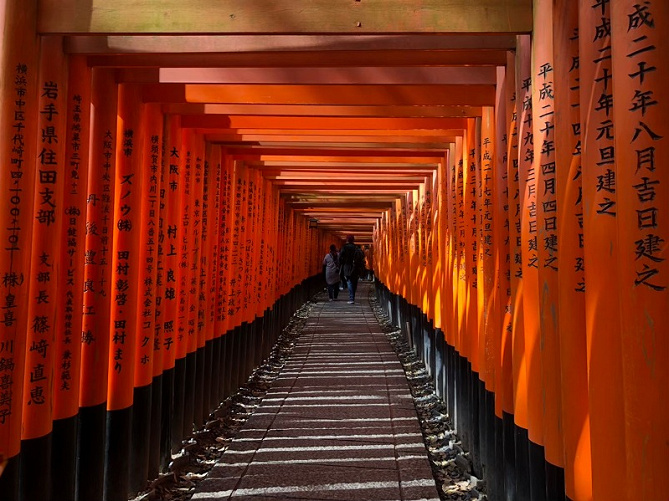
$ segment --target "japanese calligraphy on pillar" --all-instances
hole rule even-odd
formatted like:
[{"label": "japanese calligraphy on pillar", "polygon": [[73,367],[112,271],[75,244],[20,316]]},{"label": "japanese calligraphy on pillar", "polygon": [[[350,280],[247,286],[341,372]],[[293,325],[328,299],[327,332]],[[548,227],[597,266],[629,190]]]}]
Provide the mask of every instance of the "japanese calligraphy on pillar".
[{"label": "japanese calligraphy on pillar", "polygon": [[[135,315],[130,313],[135,306],[136,290],[136,263],[134,253],[138,250],[134,248],[132,234],[137,235],[136,225],[139,221],[140,215],[135,204],[138,197],[137,190],[140,180],[135,174],[132,162],[135,149],[135,134],[133,128],[125,128],[122,132],[122,141],[117,159],[116,184],[116,195],[114,215],[114,240],[112,260],[112,305],[110,357],[110,377],[116,377],[124,372],[126,361],[131,364],[134,351],[134,323]],[[110,394],[110,399],[115,396]]]},{"label": "japanese calligraphy on pillar", "polygon": [[3,230],[2,245],[4,253],[0,266],[2,266],[2,295],[0,317],[0,327],[2,331],[0,335],[0,425],[4,425],[13,413],[16,401],[19,397],[19,382],[14,380],[21,376],[14,373],[15,365],[21,361],[15,357],[23,355],[16,350],[19,345],[16,338],[18,323],[17,312],[20,304],[16,298],[27,294],[28,286],[27,276],[19,261],[19,254],[23,249],[27,254],[28,248],[24,248],[25,236],[30,234],[31,228],[24,226],[25,218],[22,213],[27,213],[31,198],[24,191],[26,184],[25,171],[31,168],[26,165],[25,132],[27,118],[28,102],[31,98],[28,94],[28,75],[30,70],[26,64],[18,63],[13,74],[13,118],[7,137],[1,139],[11,145],[8,165],[2,167],[2,174],[6,179],[6,192],[1,195],[9,202],[3,204]]},{"label": "japanese calligraphy on pillar", "polygon": [[635,192],[634,207],[636,214],[636,231],[628,237],[626,245],[635,252],[635,272],[634,287],[643,287],[650,291],[658,293],[665,291],[669,283],[669,268],[664,264],[669,235],[663,232],[668,228],[666,207],[662,211],[662,198],[657,192],[666,193],[667,188],[661,185],[668,178],[663,173],[661,163],[667,161],[660,153],[669,139],[661,131],[660,121],[667,119],[657,110],[666,109],[665,99],[666,89],[656,87],[661,80],[653,77],[661,61],[655,41],[659,37],[665,37],[666,33],[658,35],[653,8],[653,3],[647,1],[630,5],[628,15],[626,60],[636,68],[627,75],[630,92],[615,95],[624,101],[619,103],[622,108],[627,110],[629,118],[634,125],[633,130],[626,130],[627,136],[623,141],[627,140],[636,157],[633,162],[634,176],[633,187]]},{"label": "japanese calligraphy on pillar", "polygon": [[55,351],[54,345],[56,314],[56,305],[59,300],[57,293],[57,266],[60,260],[60,247],[53,245],[53,233],[59,234],[62,221],[61,213],[64,159],[64,94],[62,84],[58,79],[63,73],[62,68],[58,68],[58,62],[63,60],[47,48],[43,41],[40,68],[39,96],[38,139],[34,206],[33,213],[34,219],[30,277],[27,343],[24,395],[23,438],[34,438],[48,433],[51,428],[53,392],[53,371]]},{"label": "japanese calligraphy on pillar", "polygon": [[[158,301],[157,290],[158,243],[159,233],[161,157],[162,142],[160,130],[156,130],[152,122],[162,125],[161,120],[153,120],[154,115],[149,112],[148,105],[144,105],[142,121],[143,130],[141,173],[142,196],[139,204],[141,208],[141,229],[139,239],[139,289],[138,299],[136,356],[139,367],[146,367],[151,365],[154,353],[160,351],[161,331],[156,328],[156,311]],[[140,385],[149,384],[153,370],[137,372],[145,378],[140,381]]]},{"label": "japanese calligraphy on pillar", "polygon": [[[82,207],[85,202],[85,185],[80,187],[80,180],[87,177],[81,168],[82,160],[86,166],[86,160],[81,157],[82,150],[87,152],[87,145],[83,150],[82,139],[82,115],[84,111],[82,107],[82,95],[74,94],[70,103],[72,113],[68,133],[69,142],[67,163],[69,168],[65,170],[65,187],[67,202],[64,208],[65,243],[64,252],[65,273],[66,279],[64,284],[65,294],[65,301],[62,328],[62,344],[71,346],[76,327],[76,335],[79,330],[75,322],[81,319],[79,306],[81,299],[78,285],[81,279],[79,264],[83,247],[83,232]],[[70,383],[72,379],[71,368],[73,352],[67,348],[61,354],[59,373],[59,386],[61,390],[70,392],[72,388]],[[88,135],[83,136],[87,139]]]},{"label": "japanese calligraphy on pillar", "polygon": [[179,235],[183,230],[179,222],[180,198],[180,185],[182,181],[180,174],[180,157],[181,153],[180,130],[174,117],[168,117],[166,134],[168,134],[166,153],[163,163],[163,172],[167,167],[167,174],[165,178],[166,186],[161,185],[161,192],[165,200],[166,209],[163,222],[163,266],[164,270],[162,278],[163,295],[160,308],[163,315],[163,324],[162,328],[163,344],[166,356],[165,362],[165,368],[172,368],[174,363],[175,355],[174,347],[177,334],[177,324],[178,296],[177,291],[179,275],[179,265],[177,249],[179,244]]},{"label": "japanese calligraphy on pillar", "polygon": [[188,334],[193,332],[189,332],[190,270],[189,263],[190,243],[192,232],[192,205],[193,201],[192,192],[192,153],[190,149],[192,143],[188,141],[189,137],[184,130],[183,136],[183,154],[180,164],[182,170],[181,197],[179,220],[182,229],[178,243],[179,277],[178,285],[179,289],[177,302],[178,306],[176,334],[177,338],[177,358],[183,358],[189,350]]},{"label": "japanese calligraphy on pillar", "polygon": [[84,274],[83,295],[84,305],[81,338],[82,372],[86,377],[81,380],[81,401],[83,406],[98,405],[105,402],[107,395],[110,312],[112,298],[111,279],[111,226],[112,204],[115,191],[114,176],[116,158],[115,154],[117,133],[117,87],[111,74],[105,70],[93,69],[92,74],[92,103],[95,108],[91,132],[91,148],[86,205],[86,245],[84,255]]},{"label": "japanese calligraphy on pillar", "polygon": [[557,241],[557,203],[556,188],[554,120],[554,90],[552,61],[538,63],[538,72],[534,75],[536,104],[533,105],[536,123],[534,125],[535,156],[539,153],[539,158],[536,159],[540,172],[536,172],[539,181],[537,201],[540,205],[537,209],[542,219],[537,223],[540,227],[538,232],[540,237],[537,243],[542,257],[541,266],[547,270],[557,271],[558,254]]},{"label": "japanese calligraphy on pillar", "polygon": [[59,297],[64,298],[58,303],[57,317],[63,320],[56,323],[56,338],[54,396],[54,420],[75,416],[79,408],[79,393],[81,353],[78,343],[81,331],[83,292],[82,287],[84,266],[83,261],[85,241],[85,210],[87,190],[90,127],[91,73],[83,57],[71,57],[68,64],[69,74],[67,94],[67,123],[65,143],[66,148],[63,173],[63,202],[61,210],[63,217],[60,240],[62,246],[58,282]]}]

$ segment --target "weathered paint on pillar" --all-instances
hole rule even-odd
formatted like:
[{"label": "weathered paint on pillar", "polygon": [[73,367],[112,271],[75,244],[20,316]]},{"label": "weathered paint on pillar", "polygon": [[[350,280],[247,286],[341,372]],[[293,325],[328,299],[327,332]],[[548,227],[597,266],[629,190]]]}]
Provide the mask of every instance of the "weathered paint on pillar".
[{"label": "weathered paint on pillar", "polygon": [[610,22],[610,3],[581,2],[579,10],[579,46],[580,116],[583,206],[583,226],[585,277],[585,308],[593,477],[593,499],[617,499],[622,492],[627,492],[624,403],[620,389],[625,383],[622,363],[621,324],[618,294],[612,293],[620,288],[618,269],[618,246],[616,174],[614,139],[612,72]]},{"label": "weathered paint on pillar", "polygon": [[559,330],[561,365],[562,422],[564,446],[565,492],[573,501],[586,501],[592,499],[592,472],[590,442],[590,421],[588,403],[587,362],[585,314],[585,284],[583,250],[583,212],[581,178],[581,152],[579,78],[578,4],[569,0],[562,0],[556,4],[555,11],[563,14],[555,16],[554,33],[554,57],[556,169],[557,201],[560,224],[558,230],[559,267],[557,288],[559,304]]},{"label": "weathered paint on pillar", "polygon": [[96,406],[107,401],[110,311],[112,296],[111,276],[112,266],[112,214],[115,190],[114,178],[115,174],[117,130],[116,125],[117,103],[117,87],[110,70],[94,69],[92,73],[92,105],[91,151],[89,167],[86,224],[86,243],[84,259],[84,314],[81,337],[82,371],[80,407]]},{"label": "weathered paint on pillar", "polygon": [[67,123],[64,138],[65,144],[64,195],[62,207],[63,221],[60,240],[63,247],[58,276],[58,289],[65,300],[59,305],[56,315],[63,320],[56,323],[56,369],[54,389],[54,419],[65,419],[76,415],[78,411],[81,370],[81,352],[79,345],[81,333],[83,292],[84,268],[85,225],[90,133],[91,73],[84,57],[76,56],[69,59],[69,77],[67,89]]},{"label": "weathered paint on pillar", "polygon": [[615,124],[616,180],[618,238],[619,306],[621,321],[624,385],[622,389],[624,398],[627,481],[627,499],[663,499],[669,491],[669,479],[666,468],[669,463],[669,405],[665,397],[669,384],[669,170],[669,141],[667,84],[669,80],[667,31],[669,27],[669,6],[663,1],[632,2],[628,1],[611,2],[611,53],[614,71],[612,82],[614,105],[612,118]]},{"label": "weathered paint on pillar", "polygon": [[534,5],[535,24],[544,28],[534,33],[532,49],[532,102],[534,151],[533,168],[536,179],[536,227],[538,266],[537,272],[539,301],[539,346],[541,362],[541,400],[543,431],[543,442],[546,460],[556,466],[564,467],[563,435],[561,411],[560,366],[560,356],[558,331],[558,233],[560,221],[557,197],[555,151],[560,145],[556,145],[554,107],[555,96],[553,50],[553,26],[556,14],[550,0],[535,0]]},{"label": "weathered paint on pillar", "polygon": [[[2,221],[0,238],[0,396],[0,449],[9,459],[19,455],[22,415],[23,376],[25,367],[26,331],[29,327],[28,310],[28,297],[33,216],[32,212],[34,191],[36,148],[38,89],[37,85],[39,44],[33,29],[36,18],[36,1],[7,0],[0,7],[2,17],[12,22],[4,24],[0,36],[0,71],[3,75],[0,91],[0,217]],[[13,490],[13,479],[5,479]]]},{"label": "weathered paint on pillar", "polygon": [[54,363],[56,352],[56,326],[58,319],[56,313],[64,297],[59,294],[57,277],[62,247],[53,245],[53,234],[60,234],[63,221],[63,193],[64,189],[67,80],[67,62],[61,50],[61,37],[43,37],[41,43],[38,83],[37,152],[34,168],[36,173],[34,186],[33,229],[29,290],[28,326],[26,344],[26,364],[24,376],[23,421],[22,440],[43,437],[52,431],[53,409]]}]

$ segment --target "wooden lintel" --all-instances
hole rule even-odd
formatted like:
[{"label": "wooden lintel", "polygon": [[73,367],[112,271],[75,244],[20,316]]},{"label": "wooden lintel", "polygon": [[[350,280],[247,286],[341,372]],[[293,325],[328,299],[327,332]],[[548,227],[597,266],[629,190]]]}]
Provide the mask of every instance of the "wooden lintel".
[{"label": "wooden lintel", "polygon": [[[327,68],[318,67],[302,68],[159,68],[156,82],[165,83],[210,83],[233,84],[334,84],[425,85],[461,84],[466,85],[494,85],[496,81],[496,68],[491,66],[470,67],[466,66],[431,67],[386,67],[381,65],[373,67],[349,67]],[[132,71],[127,75],[132,78]]]},{"label": "wooden lintel", "polygon": [[42,34],[72,34],[76,33],[117,34],[147,34],[176,33],[180,34],[265,33],[281,34],[336,33],[346,34],[363,33],[397,34],[408,33],[528,33],[532,30],[532,0],[481,0],[466,2],[459,0],[401,0],[367,1],[351,3],[328,0],[314,0],[298,3],[286,0],[248,0],[241,2],[230,0],[114,0],[41,0],[38,9],[38,32]]},{"label": "wooden lintel", "polygon": [[393,171],[397,169],[425,171],[426,172],[434,170],[437,166],[437,163],[427,162],[422,163],[416,162],[404,162],[405,159],[397,159],[397,162],[375,162],[369,161],[365,158],[356,159],[356,162],[339,162],[332,158],[319,162],[302,161],[298,158],[293,161],[259,161],[253,160],[244,162],[251,167],[266,170],[292,170],[296,171],[317,169],[320,171],[343,169],[358,170],[362,169],[369,170],[377,170],[381,171],[386,170]]},{"label": "wooden lintel", "polygon": [[273,51],[284,51],[329,52],[347,50],[367,51],[400,50],[516,50],[516,35],[500,34],[481,34],[476,36],[452,34],[428,35],[423,34],[381,35],[339,34],[317,35],[246,35],[147,35],[133,36],[113,35],[109,36],[89,35],[67,36],[64,40],[64,49],[67,53],[92,55],[111,54],[128,54],[147,53],[151,54],[178,53],[235,53]]},{"label": "wooden lintel", "polygon": [[[186,102],[220,103],[297,104],[374,105],[398,104],[403,105],[456,105],[495,106],[495,85],[442,85],[438,86],[400,85],[388,86],[378,85],[243,85],[184,84]],[[157,95],[157,100],[162,101],[161,95]],[[155,92],[160,93],[160,84]],[[144,94],[148,102],[152,99]],[[161,84],[170,86],[179,84]],[[154,87],[148,84],[147,88]]]},{"label": "wooden lintel", "polygon": [[467,125],[466,119],[454,118],[435,119],[429,118],[365,118],[313,117],[267,116],[263,117],[247,116],[203,115],[184,115],[181,122],[182,127],[207,129],[266,129],[289,130],[311,129],[326,130],[369,130],[392,129],[406,130],[451,129],[465,129]]},{"label": "wooden lintel", "polygon": [[251,147],[256,146],[262,148],[302,148],[306,150],[317,151],[326,148],[340,149],[354,155],[357,150],[374,150],[379,154],[384,154],[391,151],[400,152],[404,152],[425,151],[435,155],[446,151],[452,143],[419,143],[375,142],[358,142],[354,141],[344,142],[336,142],[332,139],[325,142],[313,142],[292,140],[290,141],[260,141],[245,143],[241,143],[237,141],[214,143],[224,147],[241,147],[239,146]]},{"label": "wooden lintel", "polygon": [[403,66],[407,67],[430,66],[468,65],[472,66],[483,65],[504,66],[507,62],[507,51],[491,49],[487,50],[469,50],[436,50],[432,51],[420,50],[364,51],[349,50],[329,52],[325,54],[317,52],[263,52],[245,53],[187,54],[174,53],[162,54],[132,53],[113,55],[95,55],[87,57],[89,66],[134,67],[143,66],[167,68],[168,67],[307,67],[374,66],[383,61],[384,66]]},{"label": "wooden lintel", "polygon": [[365,134],[347,135],[330,134],[326,135],[296,135],[288,134],[276,135],[254,134],[205,134],[205,140],[217,144],[241,141],[246,142],[252,142],[260,144],[297,142],[306,144],[310,143],[325,144],[330,142],[340,144],[356,144],[363,143],[388,144],[399,143],[419,145],[425,144],[438,149],[448,149],[448,143],[455,143],[457,136],[411,136],[410,131],[403,135],[401,130],[395,135],[382,135],[378,136]]},{"label": "wooden lintel", "polygon": [[381,153],[373,149],[356,149],[355,152],[327,147],[318,149],[314,148],[305,149],[292,147],[275,148],[247,145],[231,145],[225,148],[224,154],[230,155],[236,158],[246,155],[248,160],[252,157],[259,159],[264,155],[283,157],[312,159],[317,161],[321,158],[337,158],[346,161],[356,161],[353,159],[368,158],[384,158],[388,159],[397,158],[410,158],[414,159],[427,158],[431,161],[441,158],[433,152],[422,151],[417,149],[412,151],[385,151]]},{"label": "wooden lintel", "polygon": [[270,116],[319,117],[384,117],[407,118],[459,118],[476,117],[482,115],[482,108],[474,106],[413,106],[409,105],[387,106],[344,106],[312,105],[268,105],[246,104],[216,104],[194,103],[163,104],[163,112],[187,115],[197,115],[204,114],[236,116],[240,115],[253,116]]}]

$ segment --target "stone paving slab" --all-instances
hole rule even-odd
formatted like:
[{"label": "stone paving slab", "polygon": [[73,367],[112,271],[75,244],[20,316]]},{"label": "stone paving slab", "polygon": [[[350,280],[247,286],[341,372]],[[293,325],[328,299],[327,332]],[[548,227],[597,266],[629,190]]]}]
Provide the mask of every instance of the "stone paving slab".
[{"label": "stone paving slab", "polygon": [[322,298],[315,304],[290,357],[260,404],[231,443],[218,463],[198,486],[192,499],[287,500],[368,500],[372,501],[417,500],[439,500],[404,371],[375,318],[367,300],[370,284],[361,282],[355,306],[342,301],[329,302]]}]

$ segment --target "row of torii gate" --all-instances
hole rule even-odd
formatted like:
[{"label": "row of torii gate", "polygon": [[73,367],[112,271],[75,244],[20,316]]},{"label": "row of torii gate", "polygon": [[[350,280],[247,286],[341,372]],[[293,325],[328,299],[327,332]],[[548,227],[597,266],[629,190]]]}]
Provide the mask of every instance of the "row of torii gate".
[{"label": "row of torii gate", "polygon": [[[669,382],[669,212],[667,63],[669,6],[662,0],[482,0],[466,3],[410,0],[333,2],[194,1],[6,0],[0,2],[2,86],[0,90],[0,453],[6,462],[0,481],[0,500],[125,499],[164,468],[170,453],[261,361],[292,312],[319,286],[320,261],[330,245],[350,233],[372,250],[380,295],[405,303],[443,340],[464,369],[449,383],[473,387],[457,396],[471,414],[455,416],[457,428],[479,452],[491,499],[660,500],[669,492],[669,407],[663,397]],[[473,422],[491,422],[491,432],[480,434]]]}]

